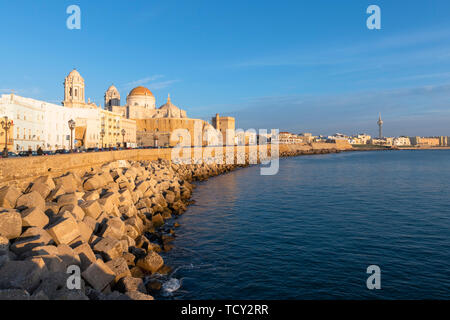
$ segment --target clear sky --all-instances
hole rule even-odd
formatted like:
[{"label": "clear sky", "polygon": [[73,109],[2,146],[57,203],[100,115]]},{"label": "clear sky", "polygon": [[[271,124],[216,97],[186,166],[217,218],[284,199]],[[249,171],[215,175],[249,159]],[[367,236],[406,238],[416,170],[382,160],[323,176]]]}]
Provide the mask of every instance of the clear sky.
[{"label": "clear sky", "polygon": [[[170,92],[173,103],[188,111],[188,116],[209,119],[217,112],[236,117],[239,128],[277,128],[298,133],[331,134],[338,132],[350,134],[361,132],[377,134],[376,120],[380,111],[385,122],[385,135],[450,135],[450,0],[387,0],[318,0],[268,1],[244,0],[114,1],[17,0],[0,2],[0,93],[10,93],[12,88],[19,95],[59,103],[63,100],[63,79],[75,66],[86,81],[86,97],[103,105],[103,94],[110,84],[115,84],[121,93],[123,105],[130,89],[142,84],[154,92],[158,105],[162,105]],[[369,30],[366,26],[366,9],[371,3],[381,7],[381,30]],[[71,3],[81,7],[81,30],[68,30],[66,9]]]}]

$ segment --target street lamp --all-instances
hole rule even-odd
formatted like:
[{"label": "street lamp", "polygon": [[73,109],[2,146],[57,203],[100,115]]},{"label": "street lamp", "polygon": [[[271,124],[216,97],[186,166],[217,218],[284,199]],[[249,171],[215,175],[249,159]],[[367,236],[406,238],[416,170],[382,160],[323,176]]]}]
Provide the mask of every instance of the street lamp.
[{"label": "street lamp", "polygon": [[122,142],[124,148],[125,148],[125,144],[124,139],[126,132],[126,130],[124,129],[121,130],[122,137],[123,139],[122,138],[123,142],[122,140],[123,144]]},{"label": "street lamp", "polygon": [[11,119],[9,122],[7,115],[6,117],[5,115],[4,120],[1,121],[1,125],[5,132],[5,147],[3,151],[3,155],[6,159],[8,156],[8,132],[13,124],[13,122]]},{"label": "street lamp", "polygon": [[101,139],[102,144],[101,142],[101,147],[102,149],[104,148],[104,144],[103,140],[105,135],[105,131],[103,128],[100,133]]},{"label": "street lamp", "polygon": [[70,149],[72,153],[73,151],[73,131],[75,128],[76,124],[74,120],[72,119],[71,118],[68,122],[68,125],[71,131],[71,132]]}]

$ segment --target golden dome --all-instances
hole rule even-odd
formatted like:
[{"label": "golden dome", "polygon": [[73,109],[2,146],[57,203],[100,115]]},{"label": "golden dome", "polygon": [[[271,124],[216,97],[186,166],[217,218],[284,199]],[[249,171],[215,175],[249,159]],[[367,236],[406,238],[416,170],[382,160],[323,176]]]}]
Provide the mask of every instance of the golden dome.
[{"label": "golden dome", "polygon": [[148,89],[142,86],[141,86],[134,88],[129,94],[129,96],[153,96],[152,92]]}]

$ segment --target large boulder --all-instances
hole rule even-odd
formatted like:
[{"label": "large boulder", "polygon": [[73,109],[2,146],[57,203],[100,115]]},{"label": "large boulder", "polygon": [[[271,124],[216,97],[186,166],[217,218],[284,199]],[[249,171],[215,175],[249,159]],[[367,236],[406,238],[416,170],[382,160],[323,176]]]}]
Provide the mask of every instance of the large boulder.
[{"label": "large boulder", "polygon": [[45,265],[36,263],[32,261],[24,260],[26,261],[11,261],[7,262],[1,267],[0,272],[0,289],[20,289],[25,290],[31,293],[37,288],[41,280],[47,271]]},{"label": "large boulder", "polygon": [[174,203],[176,198],[175,193],[169,190],[167,190],[165,194],[165,199],[168,204],[172,204]]},{"label": "large boulder", "polygon": [[48,201],[52,201],[56,200],[59,196],[66,194],[67,192],[62,185],[59,185],[54,188],[48,196],[47,199]]},{"label": "large boulder", "polygon": [[153,273],[154,273],[164,265],[164,261],[162,257],[157,253],[153,251],[150,251],[145,257],[137,261],[137,266],[148,272]]},{"label": "large boulder", "polygon": [[64,272],[51,272],[44,278],[41,284],[35,291],[32,296],[45,296],[52,300],[88,300],[84,293],[84,281],[81,281],[81,285],[80,289],[69,289],[67,286],[67,282],[71,275]]},{"label": "large boulder", "polygon": [[46,231],[41,228],[37,227],[30,227],[17,239],[14,242],[10,247],[11,251],[18,255],[20,255],[36,247],[44,246],[52,243],[53,241],[52,237]]},{"label": "large boulder", "polygon": [[82,274],[83,279],[87,281],[95,290],[101,291],[114,282],[116,276],[114,273],[102,260],[98,259],[96,262],[91,264]]},{"label": "large boulder", "polygon": [[35,207],[31,207],[21,212],[22,221],[22,225],[25,227],[38,227],[43,228],[49,223],[49,219],[47,215],[39,208]]},{"label": "large boulder", "polygon": [[13,186],[6,186],[1,188],[0,189],[0,207],[7,208],[15,208],[17,200],[22,194],[18,189]]},{"label": "large boulder", "polygon": [[147,291],[143,281],[141,278],[136,278],[129,276],[127,276],[120,279],[117,284],[116,287],[119,291],[125,293],[125,292],[138,291],[142,293],[147,294]]},{"label": "large boulder", "polygon": [[83,185],[84,190],[86,191],[90,191],[98,189],[104,186],[105,182],[100,176],[96,175],[94,175],[86,180]]},{"label": "large boulder", "polygon": [[41,183],[47,185],[51,190],[55,188],[55,184],[51,176],[47,175],[46,176],[42,176],[38,178],[33,181],[33,184]]},{"label": "large boulder", "polygon": [[102,235],[104,238],[108,237],[116,239],[121,239],[125,232],[125,224],[120,218],[116,217],[108,220],[105,225],[103,231]]},{"label": "large boulder", "polygon": [[0,235],[8,239],[14,239],[20,236],[22,229],[22,218],[19,212],[11,209],[6,211],[0,212]]},{"label": "large boulder", "polygon": [[115,280],[116,284],[121,278],[127,277],[131,277],[131,273],[128,267],[127,261],[122,257],[118,257],[110,261],[106,262],[106,264],[115,274],[116,275]]},{"label": "large boulder", "polygon": [[111,238],[103,238],[94,245],[93,248],[94,252],[101,254],[104,260],[109,261],[121,256],[122,252],[122,246],[119,240]]},{"label": "large boulder", "polygon": [[16,208],[28,208],[35,207],[41,209],[43,212],[45,209],[45,201],[39,193],[35,191],[32,191],[32,192],[24,194],[17,199]]},{"label": "large boulder", "polygon": [[157,214],[152,217],[152,223],[155,228],[161,227],[164,223],[164,220],[162,216],[160,215],[162,214]]},{"label": "large boulder", "polygon": [[80,206],[87,216],[94,218],[92,219],[97,219],[100,215],[102,213],[102,209],[99,203],[98,204],[98,200],[91,200],[89,201],[83,202]]},{"label": "large boulder", "polygon": [[93,233],[93,229],[84,222],[82,221],[78,221],[78,228],[80,232],[80,235],[83,241],[87,243],[88,243]]},{"label": "large boulder", "polygon": [[78,183],[78,182],[76,178],[73,174],[69,174],[64,176],[56,178],[53,179],[56,187],[58,187],[62,186],[67,193],[73,193],[77,191]]},{"label": "large boulder", "polygon": [[83,199],[86,201],[95,200],[99,199],[99,193],[96,191],[90,191],[86,192],[83,196]]},{"label": "large boulder", "polygon": [[77,205],[72,204],[68,204],[61,207],[59,212],[63,212],[67,211],[70,212],[77,221],[81,221],[84,219],[85,215],[85,213],[83,209]]},{"label": "large boulder", "polygon": [[46,199],[50,193],[51,193],[52,189],[49,185],[39,182],[36,182],[31,186],[30,191],[35,191],[40,194],[43,199]]},{"label": "large boulder", "polygon": [[69,214],[71,213],[66,212],[66,215],[47,228],[46,229],[57,245],[58,244],[69,244],[79,237],[80,237],[80,232],[76,220]]},{"label": "large boulder", "polygon": [[91,264],[96,262],[96,258],[94,253],[88,243],[82,243],[73,248],[73,250],[74,254],[78,255],[81,263],[81,268],[83,271],[87,269]]},{"label": "large boulder", "polygon": [[69,193],[61,195],[57,198],[57,202],[60,207],[65,207],[63,206],[72,205],[74,206],[78,205],[78,197],[76,193]]},{"label": "large boulder", "polygon": [[64,263],[68,266],[75,265],[81,266],[80,256],[76,253],[74,251],[69,245],[65,244],[61,244],[57,246],[57,256],[62,259]]}]

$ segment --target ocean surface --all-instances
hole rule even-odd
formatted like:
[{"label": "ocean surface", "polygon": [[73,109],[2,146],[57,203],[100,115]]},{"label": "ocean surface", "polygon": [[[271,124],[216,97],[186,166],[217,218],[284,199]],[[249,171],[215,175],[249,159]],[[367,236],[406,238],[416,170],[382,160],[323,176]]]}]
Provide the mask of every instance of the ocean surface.
[{"label": "ocean surface", "polygon": [[[308,156],[280,159],[280,172],[274,176],[261,176],[259,166],[240,169],[198,184],[194,194],[195,203],[177,220],[181,225],[178,229],[174,250],[163,255],[166,263],[174,268],[174,272],[166,279],[162,298],[171,299],[450,299],[450,150],[425,151],[392,151],[358,152]],[[369,276],[366,272],[369,265],[378,265],[381,270],[381,290],[367,290],[366,281]]]}]

